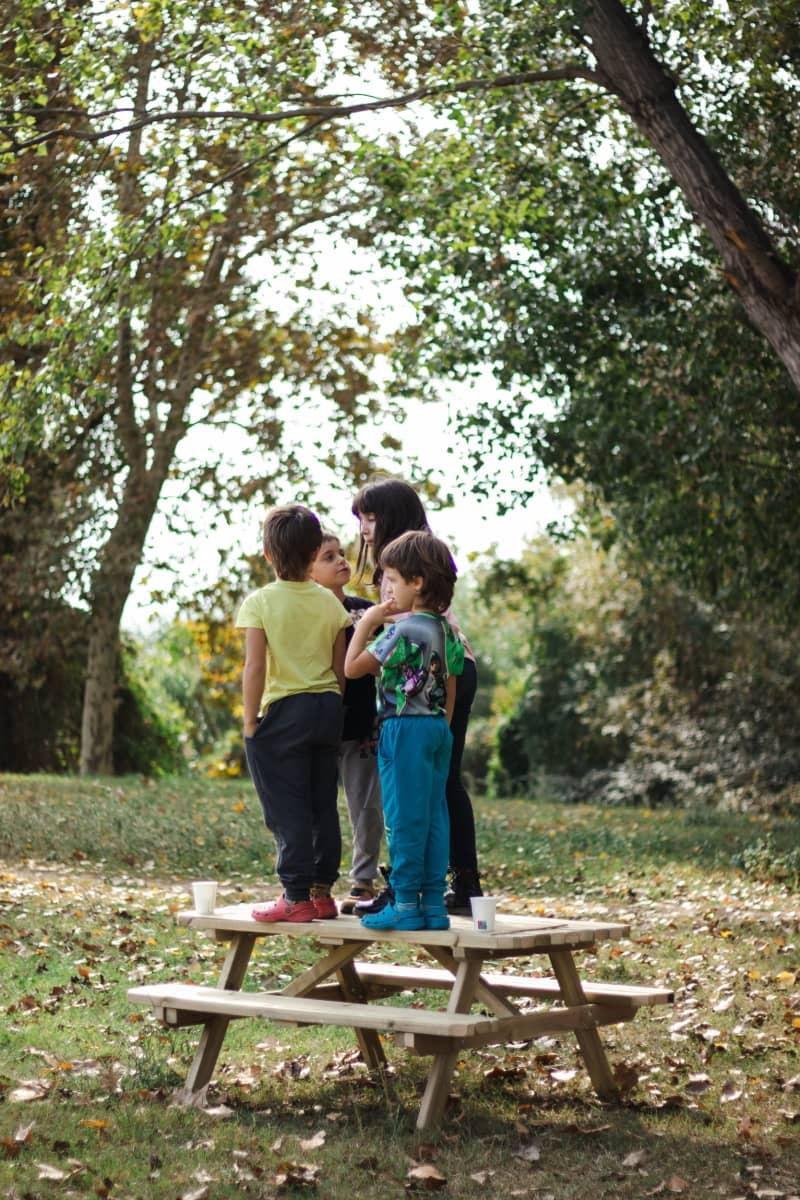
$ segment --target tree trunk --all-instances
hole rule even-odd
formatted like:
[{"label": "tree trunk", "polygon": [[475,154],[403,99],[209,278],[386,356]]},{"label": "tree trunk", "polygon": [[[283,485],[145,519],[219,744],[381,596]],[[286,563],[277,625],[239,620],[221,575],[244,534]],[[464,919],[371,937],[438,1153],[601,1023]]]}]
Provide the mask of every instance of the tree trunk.
[{"label": "tree trunk", "polygon": [[108,775],[113,773],[112,741],[113,736],[120,622],[135,571],[141,557],[148,529],[156,508],[163,480],[162,472],[131,472],[119,509],[117,522],[104,548],[93,580],[90,629],[82,720],[80,771],[82,775]]},{"label": "tree trunk", "polygon": [[797,274],[779,255],[754,211],[750,208],[677,99],[674,82],[653,55],[646,37],[619,0],[589,0],[583,25],[605,86],[619,98],[620,103],[661,159],[720,254],[728,283],[734,288],[751,322],[773,347],[800,392],[800,318]]}]

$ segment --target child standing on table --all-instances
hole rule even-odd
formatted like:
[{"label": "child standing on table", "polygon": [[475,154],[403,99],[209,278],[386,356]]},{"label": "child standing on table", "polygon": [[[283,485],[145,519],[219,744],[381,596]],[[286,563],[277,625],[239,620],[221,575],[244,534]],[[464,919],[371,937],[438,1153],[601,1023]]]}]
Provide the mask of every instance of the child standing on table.
[{"label": "child standing on table", "polygon": [[[470,897],[482,895],[478,863],[474,814],[471,800],[462,776],[462,763],[470,714],[478,683],[475,658],[467,640],[449,612],[447,618],[464,643],[465,653],[464,669],[458,678],[454,711],[450,724],[453,746],[446,790],[450,828],[450,865],[452,885],[444,898],[450,914],[470,914]],[[382,549],[399,535],[411,530],[430,531],[426,510],[416,492],[405,480],[391,477],[379,477],[365,484],[352,500],[352,512],[359,520],[360,538],[357,572],[363,572],[369,564],[373,567],[372,583],[381,586],[381,600],[384,599],[380,561]],[[379,910],[391,894],[389,888],[371,904],[356,904],[355,912],[360,915]]]},{"label": "child standing on table", "polygon": [[245,749],[249,769],[262,806],[265,822],[275,837],[277,848],[276,870],[284,889],[279,900],[253,909],[255,920],[300,922],[338,916],[330,891],[340,871],[341,841],[337,804],[337,762],[342,726],[342,693],[344,685],[345,629],[351,622],[347,612],[331,593],[308,578],[321,543],[323,534],[317,516],[300,504],[273,508],[265,517],[263,551],[278,579],[245,598],[235,624],[246,631],[243,688]]},{"label": "child standing on table", "polygon": [[[463,646],[441,614],[450,606],[457,572],[447,546],[427,531],[410,531],[385,546],[380,559],[388,599],[365,610],[348,646],[345,668],[348,679],[379,673],[379,710],[381,724],[377,757],[392,870],[393,900],[377,912],[362,917],[362,924],[371,929],[448,929],[449,919],[444,903],[449,847],[449,824],[445,790],[452,746],[449,722],[455,700],[456,677],[463,668]],[[380,626],[399,613],[405,614],[375,641],[369,641]]]},{"label": "child standing on table", "polygon": [[[375,895],[374,885],[384,827],[375,748],[376,702],[375,680],[370,673],[360,678],[347,680],[344,692],[344,719],[339,760],[340,777],[344,788],[353,835],[350,894],[338,903],[342,914],[352,913],[357,902],[371,900]],[[320,585],[329,589],[357,622],[373,602],[360,597],[345,595],[344,588],[351,578],[351,570],[337,536],[324,530],[322,544],[311,568],[311,578]],[[348,644],[354,632],[351,628],[345,631]]]}]

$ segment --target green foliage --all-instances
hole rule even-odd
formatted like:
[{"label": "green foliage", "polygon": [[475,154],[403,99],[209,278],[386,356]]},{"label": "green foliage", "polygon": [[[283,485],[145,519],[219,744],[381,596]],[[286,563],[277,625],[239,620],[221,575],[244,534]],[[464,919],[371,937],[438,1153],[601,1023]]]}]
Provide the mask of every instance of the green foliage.
[{"label": "green foliage", "polygon": [[[492,694],[490,782],[495,791],[535,794],[556,778],[568,795],[614,803],[698,803],[735,808],[796,808],[800,773],[800,742],[797,735],[794,698],[798,686],[796,637],[765,622],[727,622],[694,596],[653,579],[638,579],[618,550],[597,550],[589,539],[561,548],[543,539],[531,545],[516,564],[488,560],[481,569],[481,587],[494,636],[515,630],[516,660],[506,665],[504,685]],[[477,621],[469,630],[480,652],[485,628]],[[524,630],[514,626],[521,615],[527,623]]]},{"label": "green foliage", "polygon": [[[798,397],[773,349],[747,323],[710,244],[698,228],[677,184],[620,111],[613,96],[578,80],[441,100],[435,105],[440,122],[402,160],[395,144],[372,156],[374,175],[384,190],[382,245],[387,258],[405,269],[419,324],[409,332],[402,387],[415,369],[424,376],[479,377],[488,364],[506,393],[496,404],[461,405],[460,420],[478,483],[487,494],[504,479],[507,506],[529,496],[541,472],[585,484],[586,517],[611,508],[628,553],[638,553],[649,575],[661,574],[730,612],[771,610],[780,621],[792,615],[800,582],[800,536],[785,515],[799,504]],[[797,14],[782,0],[757,8],[684,3],[629,7],[635,19],[645,18],[654,53],[679,85],[681,101],[767,226],[776,257],[798,263],[797,162],[788,149],[798,138],[797,84],[800,62]],[[451,76],[552,67],[559,55],[576,66],[592,67],[591,47],[580,34],[581,6],[505,5],[488,0],[472,9]]]},{"label": "green foliage", "polygon": [[765,837],[758,838],[743,848],[733,859],[734,865],[738,867],[747,875],[755,879],[782,883],[795,890],[800,889],[800,848],[796,846],[781,852],[775,844],[771,833],[767,833]]},{"label": "green foliage", "polygon": [[137,662],[134,648],[127,639],[123,649],[122,682],[118,689],[118,707],[115,723],[113,753],[115,773],[154,776],[173,775],[185,769],[186,765],[182,742],[185,731],[180,720],[178,706],[164,704],[164,691],[153,687],[153,673],[136,670]]}]

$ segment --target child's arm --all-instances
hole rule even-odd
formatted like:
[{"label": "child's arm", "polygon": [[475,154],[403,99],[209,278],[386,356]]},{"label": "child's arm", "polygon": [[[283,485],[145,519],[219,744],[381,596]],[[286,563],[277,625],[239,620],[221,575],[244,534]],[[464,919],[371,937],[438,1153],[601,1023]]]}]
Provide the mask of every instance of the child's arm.
[{"label": "child's arm", "polygon": [[244,734],[247,738],[253,735],[257,726],[259,710],[263,694],[266,675],[266,662],[267,644],[264,630],[257,628],[245,628],[245,660],[242,681],[243,711]]},{"label": "child's arm", "polygon": [[345,677],[351,679],[356,679],[368,674],[377,675],[380,671],[380,664],[377,658],[366,649],[367,644],[372,638],[375,630],[385,623],[388,617],[396,611],[392,601],[372,606],[365,610],[354,630],[353,636],[347,651],[345,662]]},{"label": "child's arm", "polygon": [[457,677],[450,674],[447,679],[446,684],[446,695],[445,714],[449,725],[451,723],[455,704],[456,697]]},{"label": "child's arm", "polygon": [[346,629],[341,629],[336,638],[333,649],[332,667],[337,679],[340,692],[344,693],[346,679],[344,666],[347,646],[346,639]]}]

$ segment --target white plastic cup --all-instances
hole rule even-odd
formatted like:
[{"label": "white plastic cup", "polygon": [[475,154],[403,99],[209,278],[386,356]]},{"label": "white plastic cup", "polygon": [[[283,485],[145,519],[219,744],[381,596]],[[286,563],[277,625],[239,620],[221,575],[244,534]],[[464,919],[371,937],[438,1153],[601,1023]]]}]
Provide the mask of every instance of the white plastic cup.
[{"label": "white plastic cup", "polygon": [[214,912],[216,903],[217,883],[213,881],[192,882],[193,906],[195,913],[202,915],[208,915]]},{"label": "white plastic cup", "polygon": [[481,932],[492,932],[495,928],[495,922],[497,902],[496,897],[482,896],[480,897],[471,897],[470,902],[472,911],[474,930]]}]

